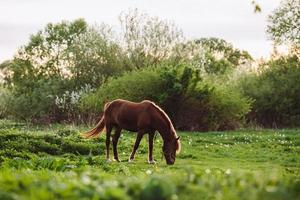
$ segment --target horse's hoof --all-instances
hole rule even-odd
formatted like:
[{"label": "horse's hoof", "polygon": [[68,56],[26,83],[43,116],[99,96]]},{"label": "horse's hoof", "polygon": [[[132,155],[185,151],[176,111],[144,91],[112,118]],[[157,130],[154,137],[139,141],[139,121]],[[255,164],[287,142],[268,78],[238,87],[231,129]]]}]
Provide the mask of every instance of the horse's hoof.
[{"label": "horse's hoof", "polygon": [[134,160],[129,158],[128,161],[129,163],[133,163],[134,161]]},{"label": "horse's hoof", "polygon": [[156,164],[156,161],[152,160],[148,160],[148,163],[151,164]]},{"label": "horse's hoof", "polygon": [[106,159],[107,164],[108,163],[111,163],[113,161],[110,159]]},{"label": "horse's hoof", "polygon": [[121,161],[117,158],[118,159],[114,158],[113,161],[119,162]]}]

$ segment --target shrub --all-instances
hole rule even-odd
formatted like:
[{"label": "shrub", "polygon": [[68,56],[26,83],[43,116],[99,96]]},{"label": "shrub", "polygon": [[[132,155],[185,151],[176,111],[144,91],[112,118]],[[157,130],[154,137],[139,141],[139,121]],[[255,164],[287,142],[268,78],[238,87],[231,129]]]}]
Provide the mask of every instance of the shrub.
[{"label": "shrub", "polygon": [[232,129],[238,127],[243,121],[243,116],[249,111],[251,102],[246,98],[237,90],[233,87],[227,84],[219,85],[202,78],[199,70],[187,64],[183,63],[175,67],[166,65],[162,65],[154,68],[146,68],[142,70],[130,72],[116,79],[111,79],[94,93],[88,94],[81,99],[80,106],[82,112],[98,113],[102,110],[105,103],[112,100],[120,98],[138,102],[145,99],[152,100],[161,106],[169,115],[177,129],[186,130],[217,130]]},{"label": "shrub", "polygon": [[[200,130],[204,131],[211,130],[225,130],[239,128],[244,122],[244,116],[250,111],[251,105],[251,101],[235,88],[234,83],[229,82],[228,80],[224,80],[224,82],[217,81],[213,82],[206,77],[202,79],[197,78],[195,80],[195,75],[190,75],[189,85],[179,97],[177,97],[177,102],[171,99],[171,104],[167,105],[171,110],[175,108],[175,117],[174,121],[177,129],[184,130]],[[194,82],[197,79],[199,79],[195,82]]]},{"label": "shrub", "polygon": [[141,193],[141,198],[139,199],[148,200],[155,200],[153,199],[160,200],[167,200],[171,199],[173,194],[175,194],[175,187],[173,183],[165,179],[156,177],[153,177],[147,182],[145,186],[142,190]]},{"label": "shrub", "polygon": [[59,121],[60,117],[59,117],[61,113],[58,108],[55,104],[55,95],[63,92],[67,86],[63,80],[55,79],[51,79],[47,80],[41,80],[34,82],[30,83],[30,86],[25,86],[12,89],[12,93],[13,97],[9,103],[9,109],[10,107],[9,113],[13,116],[18,119],[22,119],[28,121],[51,122],[55,121]]},{"label": "shrub", "polygon": [[11,99],[11,92],[7,89],[1,86],[0,87],[0,118],[4,118],[9,116],[8,115],[9,109],[8,104]]},{"label": "shrub", "polygon": [[264,65],[261,73],[257,74],[251,74],[242,78],[241,81],[241,87],[245,95],[246,95],[254,100],[252,112],[248,115],[248,119],[262,125],[270,127],[293,126],[300,126],[300,86],[299,82],[300,72],[300,66],[299,57],[290,55],[289,56],[271,60]]},{"label": "shrub", "polygon": [[234,87],[230,85],[221,85],[215,86],[215,89],[212,94],[210,100],[212,109],[209,115],[210,119],[209,123],[211,128],[208,129],[219,130],[224,130],[233,129],[242,125],[244,117],[250,110],[251,108],[252,101],[248,98],[243,95]]},{"label": "shrub", "polygon": [[85,112],[89,112],[98,113],[102,110],[105,103],[112,100],[120,98],[125,99],[132,101],[140,101],[146,99],[154,100],[157,101],[158,99],[157,95],[161,93],[162,83],[161,78],[158,69],[152,68],[148,68],[137,71],[126,73],[118,78],[113,78],[109,80],[104,84],[94,93],[88,93],[81,99],[80,105],[81,111]]}]

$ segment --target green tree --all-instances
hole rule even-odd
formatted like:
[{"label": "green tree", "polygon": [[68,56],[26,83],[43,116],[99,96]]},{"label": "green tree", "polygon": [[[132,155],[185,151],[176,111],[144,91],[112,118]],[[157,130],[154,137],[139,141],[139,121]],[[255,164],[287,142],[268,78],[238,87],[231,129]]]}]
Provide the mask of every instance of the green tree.
[{"label": "green tree", "polygon": [[82,18],[71,22],[64,21],[60,23],[54,24],[50,23],[42,30],[31,36],[29,43],[21,47],[18,53],[13,60],[1,64],[1,71],[4,72],[4,79],[7,85],[11,90],[14,98],[10,101],[11,111],[14,116],[25,119],[34,119],[44,116],[52,120],[63,119],[65,115],[71,116],[70,113],[75,113],[76,109],[74,107],[80,96],[84,91],[93,89],[101,85],[109,76],[113,76],[119,74],[129,68],[123,60],[127,60],[123,50],[116,42],[110,27],[105,25],[90,27]]},{"label": "green tree", "polygon": [[70,78],[77,89],[85,85],[89,85],[93,88],[99,87],[108,77],[118,75],[123,72],[132,68],[128,63],[124,52],[120,45],[116,43],[116,39],[113,37],[114,33],[110,27],[106,25],[102,24],[101,26],[88,28],[86,33],[80,35],[73,43],[70,47],[68,51],[72,58],[72,65],[69,66],[69,70],[71,75]]},{"label": "green tree", "polygon": [[130,61],[135,68],[138,69],[146,66],[150,66],[154,65],[163,60],[168,58],[171,54],[174,47],[179,43],[183,41],[182,33],[173,23],[163,20],[162,20],[157,17],[151,17],[146,14],[141,14],[136,8],[135,10],[131,10],[127,13],[122,13],[119,18],[120,20],[123,32],[122,33],[125,51],[126,51]]},{"label": "green tree", "polygon": [[283,0],[278,8],[274,10],[272,14],[269,16],[268,20],[269,24],[267,27],[267,32],[269,36],[269,38],[275,42],[277,44],[284,44],[290,46],[294,51],[295,49],[298,56],[300,55],[299,48],[300,50],[300,1],[298,0]]},{"label": "green tree", "polygon": [[203,38],[196,40],[195,41],[195,42],[203,47],[215,57],[219,57],[220,59],[224,59],[231,63],[232,65],[236,66],[245,62],[252,59],[250,55],[247,51],[242,51],[233,47],[234,46],[223,39],[211,37],[212,38]]},{"label": "green tree", "polygon": [[[36,34],[32,35],[28,44],[20,48],[16,57],[15,58],[19,62],[23,61],[26,66],[31,70],[36,73],[35,76],[44,77],[48,78],[58,76],[63,77],[69,75],[68,66],[72,64],[70,61],[70,56],[67,50],[77,38],[87,30],[87,23],[83,19],[79,19],[72,22],[64,21],[56,24],[50,23],[42,30]],[[30,70],[25,68],[24,68],[24,70]]]},{"label": "green tree", "polygon": [[299,58],[294,55],[286,56],[271,60],[263,64],[261,73],[249,75],[243,78],[241,86],[246,95],[254,100],[253,108],[249,116],[249,119],[265,126],[271,127],[290,126],[300,126],[300,87],[299,83],[300,71],[300,65]]}]

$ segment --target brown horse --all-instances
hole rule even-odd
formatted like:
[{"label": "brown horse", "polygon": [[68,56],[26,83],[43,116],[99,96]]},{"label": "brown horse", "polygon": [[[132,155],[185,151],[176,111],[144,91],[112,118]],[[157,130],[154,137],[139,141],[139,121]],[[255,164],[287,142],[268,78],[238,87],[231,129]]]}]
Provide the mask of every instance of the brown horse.
[{"label": "brown horse", "polygon": [[147,100],[137,103],[119,99],[108,103],[104,107],[104,113],[101,119],[96,126],[96,127],[84,134],[85,138],[96,137],[105,127],[106,131],[106,159],[109,160],[109,155],[110,137],[112,129],[115,128],[115,133],[112,140],[113,147],[114,159],[119,162],[117,150],[117,145],[122,128],[129,131],[137,132],[137,137],[131,154],[129,158],[129,162],[133,161],[137,149],[144,134],[149,133],[149,148],[148,161],[150,164],[155,163],[153,156],[153,140],[155,131],[158,131],[162,137],[163,141],[163,151],[167,164],[171,165],[174,164],[176,153],[179,153],[180,149],[180,141],[176,134],[176,132],[169,118],[165,112],[153,102]]}]

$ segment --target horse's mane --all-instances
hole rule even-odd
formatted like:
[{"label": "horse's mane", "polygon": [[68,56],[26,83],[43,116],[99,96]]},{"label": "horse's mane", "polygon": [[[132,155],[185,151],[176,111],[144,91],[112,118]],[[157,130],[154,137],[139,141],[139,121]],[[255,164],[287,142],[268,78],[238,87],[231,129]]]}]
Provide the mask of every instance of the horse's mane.
[{"label": "horse's mane", "polygon": [[[170,119],[166,113],[157,105],[154,102],[146,100],[148,102],[153,106],[155,106],[153,107],[157,109],[155,110],[158,110],[161,115],[168,123],[169,127],[172,133],[173,131],[175,138],[177,138],[178,137],[175,130],[173,125]],[[177,140],[177,146],[176,148],[178,153],[180,152],[181,146],[180,142],[181,141]]]},{"label": "horse's mane", "polygon": [[170,119],[166,113],[157,105],[153,102],[151,101],[145,100],[148,102],[158,110],[161,115],[167,122],[171,131],[173,131],[176,135],[176,132]]}]

